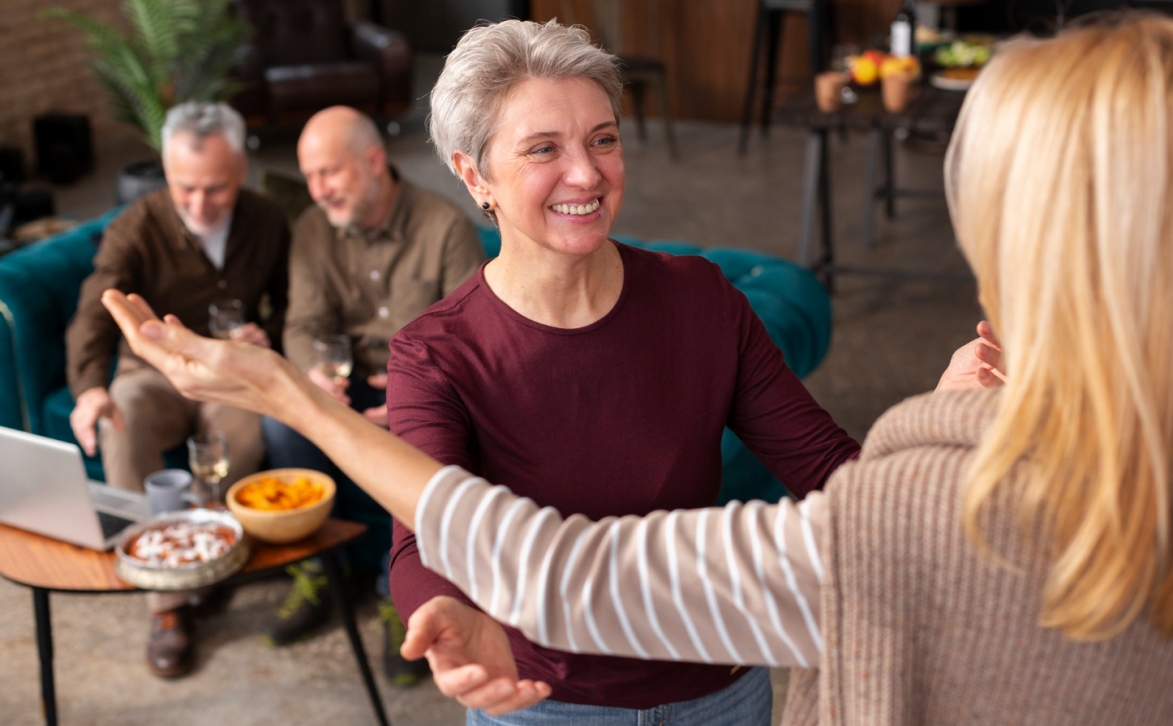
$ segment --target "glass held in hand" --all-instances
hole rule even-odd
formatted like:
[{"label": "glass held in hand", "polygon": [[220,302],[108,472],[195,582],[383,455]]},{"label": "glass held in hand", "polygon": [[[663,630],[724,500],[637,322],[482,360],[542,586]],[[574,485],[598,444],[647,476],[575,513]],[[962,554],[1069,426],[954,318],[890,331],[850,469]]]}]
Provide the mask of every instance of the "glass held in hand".
[{"label": "glass held in hand", "polygon": [[353,357],[350,336],[340,334],[323,336],[316,338],[313,344],[315,355],[315,366],[335,383],[340,384],[348,379],[353,369]]},{"label": "glass held in hand", "polygon": [[209,328],[212,335],[217,338],[224,339],[234,339],[243,333],[243,328],[246,323],[245,311],[243,301],[236,299],[220,299],[213,302],[209,307]]},{"label": "glass held in hand", "polygon": [[187,440],[191,472],[204,483],[208,490],[209,507],[217,505],[221,502],[220,483],[227,476],[229,469],[229,456],[227,436],[223,431],[208,431],[191,436]]}]

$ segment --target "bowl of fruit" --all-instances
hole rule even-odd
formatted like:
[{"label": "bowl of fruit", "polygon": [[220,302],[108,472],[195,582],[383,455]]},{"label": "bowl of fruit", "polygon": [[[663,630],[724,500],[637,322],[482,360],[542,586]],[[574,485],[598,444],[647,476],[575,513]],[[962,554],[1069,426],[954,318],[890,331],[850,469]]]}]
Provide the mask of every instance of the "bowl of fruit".
[{"label": "bowl of fruit", "polygon": [[270,470],[254,474],[237,481],[229,490],[226,497],[227,506],[247,533],[258,540],[275,544],[285,544],[308,537],[320,529],[329,516],[336,491],[335,481],[325,474],[314,470],[288,468]]},{"label": "bowl of fruit", "polygon": [[993,51],[994,42],[992,37],[984,36],[967,36],[952,41],[937,48],[932,57],[934,63],[942,69],[930,76],[930,83],[938,88],[961,91],[967,90],[976,78],[981,69],[989,60]]}]

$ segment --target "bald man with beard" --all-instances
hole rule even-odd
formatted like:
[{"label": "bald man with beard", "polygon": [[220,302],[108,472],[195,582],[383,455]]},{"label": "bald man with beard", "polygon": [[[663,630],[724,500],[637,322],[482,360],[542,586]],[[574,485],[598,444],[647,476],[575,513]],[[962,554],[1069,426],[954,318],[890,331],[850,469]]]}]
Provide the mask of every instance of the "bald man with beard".
[{"label": "bald man with beard", "polygon": [[[318,385],[380,426],[387,427],[385,394],[390,338],[403,326],[465,282],[485,259],[474,225],[449,199],[410,184],[389,162],[378,130],[368,117],[349,107],[334,107],[319,112],[307,122],[298,143],[298,161],[315,204],[304,212],[294,226],[289,266],[290,273],[289,304],[283,338],[285,355]],[[344,519],[358,510],[378,506],[307,439],[274,419],[261,422],[272,466],[316,469],[333,475],[339,486],[334,515]],[[318,562],[306,561],[291,569],[295,579],[291,592],[266,631],[267,640],[280,646],[298,640],[328,618],[328,600],[317,595],[325,582]],[[349,379],[336,381],[315,365],[314,339],[337,334],[348,335],[355,365]],[[359,559],[382,560],[389,550],[390,532],[371,532],[360,545]],[[384,659],[393,681],[414,680],[398,655],[398,632],[389,632],[389,651]],[[381,610],[390,631],[402,628],[387,596],[385,564],[379,588],[386,601]]]}]

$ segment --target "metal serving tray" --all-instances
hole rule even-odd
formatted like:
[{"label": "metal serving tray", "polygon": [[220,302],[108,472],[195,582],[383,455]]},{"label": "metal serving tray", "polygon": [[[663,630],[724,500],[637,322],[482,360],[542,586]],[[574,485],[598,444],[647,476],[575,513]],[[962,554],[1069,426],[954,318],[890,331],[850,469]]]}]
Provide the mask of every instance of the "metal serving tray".
[{"label": "metal serving tray", "polygon": [[[115,566],[116,574],[125,581],[141,589],[162,591],[194,589],[214,584],[228,578],[243,568],[249,557],[249,549],[242,526],[230,512],[205,509],[193,509],[184,511],[166,513],[128,528],[119,539],[116,549],[117,559]],[[174,567],[150,565],[130,556],[127,551],[131,542],[145,531],[169,522],[214,523],[228,527],[235,533],[235,544],[223,555],[213,560]]]}]

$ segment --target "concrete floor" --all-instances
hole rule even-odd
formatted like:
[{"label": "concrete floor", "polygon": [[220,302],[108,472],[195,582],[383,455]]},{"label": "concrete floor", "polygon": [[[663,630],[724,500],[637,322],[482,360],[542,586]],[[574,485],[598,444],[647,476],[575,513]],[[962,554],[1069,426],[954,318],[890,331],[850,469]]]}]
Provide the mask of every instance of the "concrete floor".
[{"label": "concrete floor", "polygon": [[[141,595],[100,596],[53,595],[58,703],[62,724],[209,724],[360,724],[375,723],[342,630],[336,625],[311,640],[281,650],[265,647],[256,634],[284,595],[284,580],[275,579],[239,589],[227,612],[198,623],[199,663],[191,677],[169,683],[149,676],[142,662],[148,619]],[[877,247],[866,251],[859,246],[864,138],[832,139],[831,156],[834,196],[834,230],[843,264],[916,270],[951,276],[951,283],[842,276],[834,299],[835,329],[830,354],[806,382],[816,399],[853,435],[861,439],[879,414],[905,397],[932,389],[955,348],[971,338],[980,314],[974,286],[953,241],[943,197],[899,201],[894,221],[877,214]],[[650,143],[641,146],[634,137],[634,124],[625,121],[624,138],[628,177],[623,211],[613,231],[617,234],[686,240],[705,246],[742,246],[793,259],[796,248],[804,135],[776,128],[767,142],[755,137],[746,158],[735,155],[736,127],[687,121],[677,126],[682,159],[670,163],[658,124],[652,124]],[[0,711],[0,725],[42,724],[31,601],[28,590],[0,580]],[[147,156],[133,135],[117,127],[97,127],[98,170],[77,185],[53,189],[60,214],[83,220],[107,209],[113,198],[113,177],[122,165]],[[458,182],[432,156],[418,111],[402,121],[403,132],[388,142],[391,157],[412,181],[451,196],[475,219],[478,211]],[[430,683],[410,689],[394,689],[380,676],[380,687],[392,721],[401,726],[463,723],[463,708],[441,696]],[[899,148],[895,166],[901,186],[941,191],[942,154]],[[261,167],[295,171],[294,132],[266,134],[252,161],[252,180]],[[377,664],[382,645],[373,600],[360,605],[360,625],[367,648]],[[777,695],[784,694],[785,670],[774,672]]]}]

